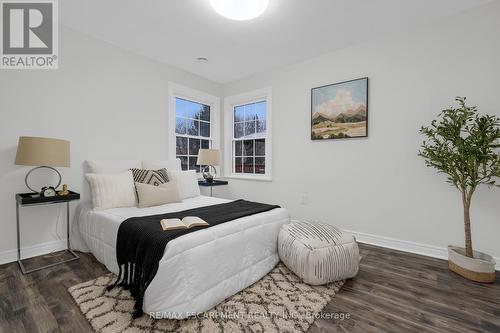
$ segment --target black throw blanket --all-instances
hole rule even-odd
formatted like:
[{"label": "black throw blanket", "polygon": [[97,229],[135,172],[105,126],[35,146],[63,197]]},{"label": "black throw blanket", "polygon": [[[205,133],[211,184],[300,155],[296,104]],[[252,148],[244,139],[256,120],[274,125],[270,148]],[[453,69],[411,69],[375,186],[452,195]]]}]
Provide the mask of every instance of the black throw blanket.
[{"label": "black throw blanket", "polygon": [[129,290],[135,301],[133,318],[137,318],[143,314],[142,310],[144,293],[156,274],[167,243],[176,238],[208,227],[193,227],[189,229],[163,231],[160,223],[161,219],[183,218],[187,216],[197,216],[204,220],[212,226],[247,216],[279,208],[279,206],[265,204],[241,200],[237,200],[232,202],[187,210],[179,212],[148,216],[130,218],[121,223],[118,230],[116,248],[117,261],[119,266],[119,273],[115,283],[107,287],[108,292],[117,285]]}]

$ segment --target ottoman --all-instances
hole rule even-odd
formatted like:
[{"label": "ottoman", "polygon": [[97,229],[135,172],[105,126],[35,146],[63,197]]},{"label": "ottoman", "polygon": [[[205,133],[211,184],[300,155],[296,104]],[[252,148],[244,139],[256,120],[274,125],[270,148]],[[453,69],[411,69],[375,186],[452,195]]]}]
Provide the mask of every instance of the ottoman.
[{"label": "ottoman", "polygon": [[355,238],[350,234],[342,231],[329,224],[323,223],[299,222],[295,222],[281,227],[278,239],[278,249],[279,255],[284,264],[307,284],[314,285],[320,285],[343,279],[354,277],[357,273],[359,269],[359,250]]}]

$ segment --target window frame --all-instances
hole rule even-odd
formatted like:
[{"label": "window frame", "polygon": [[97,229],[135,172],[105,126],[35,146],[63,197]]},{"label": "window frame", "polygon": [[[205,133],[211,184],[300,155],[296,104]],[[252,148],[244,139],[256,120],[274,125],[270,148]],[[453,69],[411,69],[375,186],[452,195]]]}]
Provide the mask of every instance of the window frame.
[{"label": "window frame", "polygon": [[[169,100],[168,113],[168,127],[169,131],[168,144],[168,155],[170,159],[176,159],[176,137],[178,136],[175,131],[176,127],[176,98],[182,99],[210,106],[210,137],[207,138],[199,136],[195,138],[211,141],[211,149],[220,149],[220,98],[202,91],[183,86],[169,81],[168,91]],[[221,171],[221,166],[220,166],[216,168],[219,175]],[[179,136],[186,137],[196,137],[189,135],[184,135],[180,134]]]},{"label": "window frame", "polygon": [[[228,178],[267,181],[272,181],[272,88],[269,87],[227,97],[224,98],[224,158],[224,163],[225,177]],[[233,167],[233,154],[234,128],[234,107],[241,105],[258,102],[265,100],[267,108],[266,113],[266,125],[265,148],[265,174],[255,174],[235,173]]]}]

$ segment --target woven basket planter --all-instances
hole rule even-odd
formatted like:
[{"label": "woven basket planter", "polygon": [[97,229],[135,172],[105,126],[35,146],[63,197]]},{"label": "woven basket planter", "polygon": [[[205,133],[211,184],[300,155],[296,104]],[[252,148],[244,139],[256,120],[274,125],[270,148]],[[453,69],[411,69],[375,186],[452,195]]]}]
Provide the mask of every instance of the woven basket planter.
[{"label": "woven basket planter", "polygon": [[452,246],[448,246],[448,253],[449,257],[448,262],[450,270],[458,274],[467,279],[478,282],[487,283],[493,283],[495,280],[495,260],[491,256],[478,251],[473,251],[474,258],[467,257],[465,254],[465,249],[460,247]]}]

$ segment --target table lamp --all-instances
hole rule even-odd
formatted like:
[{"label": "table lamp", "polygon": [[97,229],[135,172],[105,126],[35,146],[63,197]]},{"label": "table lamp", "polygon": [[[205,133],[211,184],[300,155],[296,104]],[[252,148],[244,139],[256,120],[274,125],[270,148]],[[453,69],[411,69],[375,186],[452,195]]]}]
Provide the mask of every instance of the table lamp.
[{"label": "table lamp", "polygon": [[[207,166],[202,169],[204,179],[208,183],[212,183],[214,178],[215,178],[216,172],[215,166],[219,166],[220,162],[220,151],[217,149],[199,149],[197,161],[196,165],[202,165]],[[213,176],[210,172],[210,167],[212,167],[214,171]]]},{"label": "table lamp", "polygon": [[[66,140],[50,138],[34,137],[20,136],[17,149],[15,164],[17,165],[30,166],[36,166],[26,174],[25,181],[27,188],[36,193],[44,194],[44,189],[51,188],[55,191],[60,185],[62,180],[61,175],[54,167],[70,167],[70,142]],[[52,169],[59,177],[57,185],[54,187],[43,188],[42,191],[37,191],[30,187],[28,180],[30,174],[35,170],[42,168]]]}]

